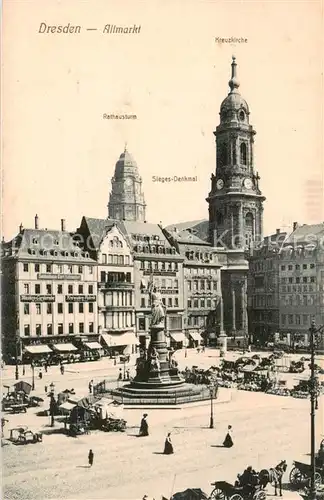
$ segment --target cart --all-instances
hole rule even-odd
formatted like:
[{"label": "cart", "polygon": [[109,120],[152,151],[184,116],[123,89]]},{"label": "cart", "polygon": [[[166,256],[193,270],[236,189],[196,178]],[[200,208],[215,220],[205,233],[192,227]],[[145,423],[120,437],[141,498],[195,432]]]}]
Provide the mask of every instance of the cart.
[{"label": "cart", "polygon": [[262,487],[257,484],[253,486],[248,488],[244,486],[236,486],[229,483],[225,481],[220,481],[211,484],[215,487],[214,488],[210,495],[209,500],[266,500],[266,493]]},{"label": "cart", "polygon": [[[294,461],[292,470],[290,472],[289,476],[289,480],[292,485],[296,487],[302,487],[309,486],[311,475],[311,465],[296,461]],[[315,482],[316,486],[322,484],[322,480],[324,479],[324,475],[323,466],[316,466],[315,475]]]}]

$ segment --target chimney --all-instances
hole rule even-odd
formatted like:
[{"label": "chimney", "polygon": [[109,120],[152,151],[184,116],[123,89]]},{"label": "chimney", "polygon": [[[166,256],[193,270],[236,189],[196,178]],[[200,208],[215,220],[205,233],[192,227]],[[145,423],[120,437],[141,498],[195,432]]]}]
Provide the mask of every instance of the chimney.
[{"label": "chimney", "polygon": [[66,223],[65,219],[61,219],[61,231],[66,231],[66,225],[65,221]]},{"label": "chimney", "polygon": [[19,227],[19,233],[22,233],[23,229],[23,227],[22,222]]},{"label": "chimney", "polygon": [[298,226],[298,222],[293,222],[293,231],[295,231],[296,230]]},{"label": "chimney", "polygon": [[37,213],[35,216],[35,229],[39,229],[39,219]]},{"label": "chimney", "polygon": [[280,230],[278,227],[276,230],[276,235],[279,235],[280,234]]}]

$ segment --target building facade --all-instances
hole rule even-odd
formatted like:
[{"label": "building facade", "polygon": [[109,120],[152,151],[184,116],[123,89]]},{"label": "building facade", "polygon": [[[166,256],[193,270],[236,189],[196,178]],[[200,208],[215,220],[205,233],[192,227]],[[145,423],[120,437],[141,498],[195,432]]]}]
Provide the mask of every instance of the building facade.
[{"label": "building facade", "polygon": [[71,343],[77,338],[94,342],[98,340],[97,289],[97,265],[88,252],[84,252],[70,233],[66,231],[62,220],[61,231],[40,229],[37,215],[34,229],[24,229],[21,225],[17,237],[2,247],[2,287],[3,291],[2,312],[3,354],[8,357],[21,357],[24,352],[30,353],[38,351],[51,352],[51,345],[59,352],[62,344],[62,351],[75,350]]},{"label": "building facade", "polygon": [[200,344],[201,340],[209,344],[215,343],[216,339],[216,335],[223,331],[223,305],[221,293],[221,283],[220,270],[221,266],[218,258],[217,249],[212,246],[195,235],[193,229],[181,230],[176,226],[172,228],[170,227],[165,231],[171,241],[178,250],[183,259],[184,326],[184,330],[187,341],[186,343],[191,346]]},{"label": "building facade", "polygon": [[324,325],[324,224],[298,226],[295,222],[293,229],[290,234],[277,230],[276,234],[265,239],[261,247],[252,252],[249,259],[250,268],[248,294],[250,329],[254,339],[263,344],[269,341],[283,341],[290,345],[302,344],[307,345],[309,340],[309,329],[313,318],[317,325]]}]

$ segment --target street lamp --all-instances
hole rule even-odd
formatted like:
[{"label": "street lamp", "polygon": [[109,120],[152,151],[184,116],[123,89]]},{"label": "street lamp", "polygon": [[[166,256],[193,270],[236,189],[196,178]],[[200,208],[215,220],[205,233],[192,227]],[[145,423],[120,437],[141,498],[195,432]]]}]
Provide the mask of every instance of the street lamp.
[{"label": "street lamp", "polygon": [[54,427],[54,419],[56,407],[55,397],[54,396],[55,386],[53,382],[51,382],[50,387],[50,409],[51,423],[51,427]]},{"label": "street lamp", "polygon": [[210,411],[210,424],[209,428],[212,429],[214,428],[214,423],[213,404],[213,399],[215,398],[215,394],[216,390],[215,385],[211,384],[209,387],[210,393],[210,404],[211,402]]},{"label": "street lamp", "polygon": [[35,368],[33,360],[31,363],[32,375],[32,390],[35,390],[35,375],[34,370]]},{"label": "street lamp", "polygon": [[309,496],[310,500],[316,500],[316,479],[315,446],[315,411],[318,406],[317,400],[318,396],[318,380],[315,373],[315,353],[316,333],[320,333],[323,329],[323,326],[316,330],[315,320],[312,320],[311,326],[309,330],[310,334],[310,347],[311,361],[310,365],[311,373],[309,382],[309,386],[311,405],[311,466],[310,489]]}]

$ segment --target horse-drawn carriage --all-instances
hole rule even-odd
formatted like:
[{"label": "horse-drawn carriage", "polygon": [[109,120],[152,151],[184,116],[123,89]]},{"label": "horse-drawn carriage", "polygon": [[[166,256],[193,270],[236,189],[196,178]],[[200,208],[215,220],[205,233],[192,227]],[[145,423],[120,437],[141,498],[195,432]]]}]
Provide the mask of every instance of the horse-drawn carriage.
[{"label": "horse-drawn carriage", "polygon": [[38,432],[34,432],[30,430],[29,430],[27,426],[23,426],[11,429],[10,430],[10,435],[9,440],[15,444],[26,444],[31,443],[36,444],[34,443],[42,442],[42,434]]},{"label": "horse-drawn carriage", "polygon": [[275,495],[277,495],[277,488],[281,496],[282,494],[282,478],[288,464],[283,460],[273,468],[267,469],[263,469],[258,473],[253,470],[250,465],[243,473],[237,475],[237,479],[234,485],[225,481],[218,481],[212,484],[214,488],[209,496],[209,500],[266,500],[266,486],[269,484],[273,485],[275,489]]},{"label": "horse-drawn carriage", "polygon": [[265,500],[266,494],[264,490],[260,484],[256,484],[249,487],[234,485],[225,481],[220,481],[211,484],[215,487],[214,488],[210,495],[209,500],[243,500],[247,499],[256,500]]},{"label": "horse-drawn carriage", "polygon": [[[311,465],[303,463],[298,461],[294,461],[292,470],[290,471],[289,478],[290,483],[296,488],[300,488],[309,486],[311,477]],[[324,468],[322,464],[317,464],[315,472],[315,483],[318,487],[324,480]]]}]

